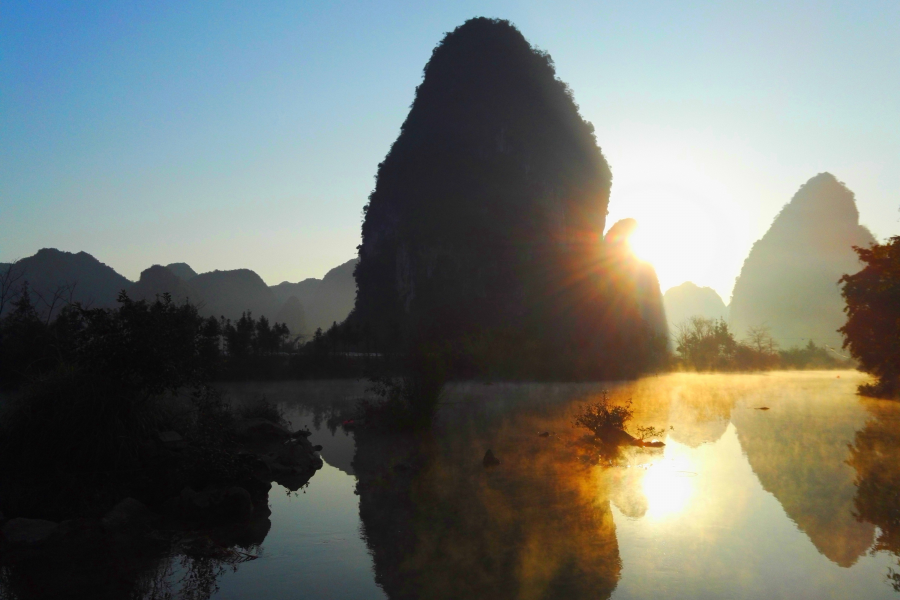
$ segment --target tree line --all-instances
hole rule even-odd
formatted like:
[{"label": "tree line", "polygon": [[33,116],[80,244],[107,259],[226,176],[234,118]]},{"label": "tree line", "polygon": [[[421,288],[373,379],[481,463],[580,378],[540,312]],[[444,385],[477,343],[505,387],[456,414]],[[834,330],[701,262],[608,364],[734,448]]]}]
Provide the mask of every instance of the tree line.
[{"label": "tree line", "polygon": [[157,356],[162,351],[174,359],[165,361],[167,370],[186,380],[286,379],[362,375],[366,362],[372,362],[377,355],[370,352],[349,352],[359,348],[358,335],[339,334],[336,323],[327,333],[319,329],[311,340],[305,342],[285,325],[246,312],[237,320],[201,316],[195,305],[177,303],[166,293],[154,301],[132,300],[124,291],[118,296],[118,308],[92,308],[69,302],[59,293],[48,305],[40,297],[36,303],[26,281],[22,283],[16,296],[5,299],[8,311],[0,320],[0,388],[8,390],[39,382],[56,371],[87,363],[107,365],[118,363],[136,372],[145,368],[157,368],[162,374],[163,366],[150,367],[161,359]]},{"label": "tree line", "polygon": [[782,350],[766,326],[750,327],[743,340],[738,340],[724,319],[714,319],[695,316],[678,325],[674,334],[674,343],[676,355],[673,359],[675,368],[685,368],[700,371],[744,371],[786,369],[814,369],[853,368],[853,361],[827,346],[819,346],[812,339],[804,346],[796,346]]}]

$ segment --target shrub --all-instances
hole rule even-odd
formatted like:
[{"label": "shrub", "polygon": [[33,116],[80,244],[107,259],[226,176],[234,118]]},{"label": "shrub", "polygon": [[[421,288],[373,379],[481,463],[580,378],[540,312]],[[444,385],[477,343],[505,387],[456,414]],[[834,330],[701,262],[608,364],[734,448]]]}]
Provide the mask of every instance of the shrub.
[{"label": "shrub", "polygon": [[598,438],[603,434],[612,430],[625,431],[625,424],[632,418],[631,399],[623,405],[612,405],[607,391],[603,389],[600,400],[586,405],[576,417],[574,421],[575,425],[589,430]]}]

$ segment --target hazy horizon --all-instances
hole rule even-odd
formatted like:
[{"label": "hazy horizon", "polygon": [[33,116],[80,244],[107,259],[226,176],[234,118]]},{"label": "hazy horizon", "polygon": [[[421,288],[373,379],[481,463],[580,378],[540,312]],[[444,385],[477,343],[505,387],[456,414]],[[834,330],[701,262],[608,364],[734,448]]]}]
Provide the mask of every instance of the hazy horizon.
[{"label": "hazy horizon", "polygon": [[355,256],[360,239],[361,210],[373,188],[375,171],[397,135],[432,49],[445,33],[476,14],[510,19],[533,44],[551,52],[560,78],[571,86],[583,117],[591,122],[614,175],[607,227],[624,217],[636,217],[643,232],[642,255],[656,266],[663,291],[686,280],[715,289],[727,304],[745,256],[801,185],[819,172],[829,171],[855,192],[862,222],[881,240],[896,232],[900,158],[900,80],[890,75],[900,56],[900,4],[885,2],[733,6],[644,3],[608,7],[466,2],[451,6],[333,4],[321,5],[267,4],[265,10],[234,4],[211,7],[173,3],[124,8],[113,2],[83,7],[10,5],[0,23],[0,158],[0,218],[4,224],[0,262],[32,255],[42,247],[88,252],[133,281],[150,265],[185,261],[198,271],[252,268],[269,284],[318,277]]}]

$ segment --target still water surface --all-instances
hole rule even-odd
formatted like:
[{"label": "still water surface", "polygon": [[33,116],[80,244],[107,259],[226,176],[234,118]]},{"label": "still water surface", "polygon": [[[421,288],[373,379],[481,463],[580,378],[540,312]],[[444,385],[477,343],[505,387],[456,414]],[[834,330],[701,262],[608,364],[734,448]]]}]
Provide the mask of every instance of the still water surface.
[{"label": "still water surface", "polygon": [[[221,575],[214,597],[329,598],[794,598],[893,598],[900,542],[900,405],[857,397],[853,391],[863,376],[853,372],[793,372],[752,375],[673,374],[616,384],[456,384],[447,389],[434,434],[417,438],[385,438],[366,432],[351,433],[327,425],[363,393],[364,385],[344,382],[241,385],[229,388],[238,399],[261,394],[280,403],[295,427],[309,426],[327,464],[299,495],[273,488],[271,529],[260,548],[260,558]],[[574,412],[605,388],[615,400],[632,400],[635,411],[633,426],[652,425],[668,432],[662,449],[630,448],[611,461],[577,441],[582,434],[571,425]],[[503,463],[487,470],[480,461],[489,447]]]},{"label": "still water surface", "polygon": [[[322,444],[325,466],[298,492],[274,485],[269,497],[271,515],[254,526],[254,533],[234,555],[199,559],[175,548],[145,575],[138,597],[237,598],[475,598],[503,599],[582,598],[748,598],[896,598],[900,582],[900,404],[856,397],[860,373],[827,371],[743,375],[675,374],[610,384],[453,384],[445,392],[433,433],[415,437],[383,436],[367,431],[346,432],[340,424],[366,390],[363,382],[311,382],[229,385],[227,391],[238,402],[264,395],[281,406],[294,428],[310,427],[312,444]],[[607,388],[614,401],[632,401],[635,415],[629,429],[650,425],[665,431],[665,448],[628,448],[616,457],[601,457],[572,424],[575,412]],[[481,459],[488,448],[502,461],[496,468],[484,469]]]}]

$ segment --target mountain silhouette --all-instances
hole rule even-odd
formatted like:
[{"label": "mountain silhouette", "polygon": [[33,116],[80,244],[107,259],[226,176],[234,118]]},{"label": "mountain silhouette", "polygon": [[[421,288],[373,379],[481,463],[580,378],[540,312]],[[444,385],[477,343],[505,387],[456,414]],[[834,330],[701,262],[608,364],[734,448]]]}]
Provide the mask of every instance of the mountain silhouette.
[{"label": "mountain silhouette", "polygon": [[[356,276],[358,290],[353,320],[367,323],[379,339],[404,338],[446,340],[477,336],[489,341],[511,336],[542,353],[557,356],[563,346],[591,368],[614,368],[624,349],[633,368],[642,362],[646,344],[637,340],[653,328],[640,321],[638,308],[628,303],[618,309],[619,291],[614,284],[598,295],[597,284],[615,277],[605,270],[612,262],[600,260],[612,175],[595,139],[593,126],[581,118],[569,87],[557,78],[551,56],[536,49],[507,21],[476,17],[447,35],[434,50],[400,133],[378,170],[376,185],[366,206]],[[613,341],[605,325],[618,323]]]},{"label": "mountain silhouette", "polygon": [[307,279],[297,284],[285,283],[270,287],[253,271],[246,269],[210,272],[199,275],[186,263],[174,263],[164,266],[154,265],[142,271],[138,282],[132,282],[86,252],[72,253],[51,249],[42,249],[33,256],[11,263],[0,263],[0,273],[12,268],[25,272],[10,296],[16,296],[22,283],[27,280],[32,293],[32,299],[39,311],[46,309],[39,297],[49,297],[62,286],[75,284],[72,300],[93,307],[116,307],[118,294],[124,289],[133,300],[151,299],[168,292],[177,303],[187,300],[199,307],[201,314],[238,320],[243,312],[250,310],[255,317],[266,316],[270,321],[286,323],[293,335],[310,335],[319,327],[326,329],[336,322],[343,322],[352,309],[355,299],[355,282],[353,275],[356,258],[328,271],[323,279]]},{"label": "mountain silhouette", "polygon": [[154,265],[142,272],[138,281],[126,289],[129,296],[134,300],[154,300],[156,296],[168,293],[177,304],[189,300],[192,304],[202,305],[203,301],[200,294],[178,276],[168,267],[163,267],[159,265]]},{"label": "mountain silhouette", "polygon": [[668,289],[663,296],[663,300],[670,331],[674,332],[679,325],[694,316],[699,316],[712,319],[725,319],[728,315],[728,309],[716,291],[709,287],[700,287],[689,281]]},{"label": "mountain silhouette", "polygon": [[186,282],[192,278],[197,276],[197,274],[187,263],[171,263],[165,267],[181,279],[181,280]]},{"label": "mountain silhouette", "polygon": [[216,270],[198,275],[190,280],[190,287],[196,290],[204,303],[201,313],[218,317],[222,316],[234,320],[239,318],[243,312],[250,311],[255,317],[264,316],[272,320],[280,307],[273,293],[257,273],[247,268],[225,271]]},{"label": "mountain silhouette", "polygon": [[634,255],[627,240],[637,227],[636,219],[627,218],[617,222],[609,229],[604,239],[607,259],[614,262],[607,267],[608,272],[615,275],[616,291],[626,307],[632,307],[637,310],[639,318],[637,321],[645,324],[655,335],[665,339],[668,334],[668,329],[663,301],[657,274],[651,264],[640,260]]},{"label": "mountain silhouette", "polygon": [[291,297],[295,297],[306,307],[311,305],[316,291],[321,284],[322,280],[315,278],[308,278],[296,283],[293,283],[285,281],[279,284],[270,287],[278,302],[284,303]]},{"label": "mountain silhouette", "polygon": [[73,286],[71,300],[96,308],[115,306],[118,292],[130,286],[132,282],[86,252],[71,253],[52,248],[43,248],[32,256],[21,259],[11,267],[25,273],[18,283],[28,282],[32,295],[32,299],[39,311],[47,310],[40,297],[48,298],[63,286]]},{"label": "mountain silhouette", "polygon": [[766,234],[754,244],[736,282],[730,306],[730,323],[737,336],[743,336],[749,327],[766,325],[782,347],[805,345],[809,340],[840,347],[842,337],[836,331],[846,320],[843,310],[844,305],[837,282],[844,273],[856,273],[862,268],[851,246],[867,246],[875,241],[869,230],[860,225],[854,194],[830,173],[820,173],[804,184],[779,214]]},{"label": "mountain silhouette", "polygon": [[287,325],[292,334],[299,335],[305,334],[308,330],[305,313],[303,306],[299,299],[295,296],[290,296],[280,307],[274,317],[274,321],[280,323]]},{"label": "mountain silhouette", "polygon": [[303,333],[310,334],[318,328],[326,330],[335,322],[339,323],[345,320],[353,308],[356,295],[356,283],[352,275],[358,259],[353,259],[328,271],[322,279],[309,278],[297,283],[284,282],[270,287],[278,302],[283,305],[293,296],[299,301],[304,311],[306,327]]}]

